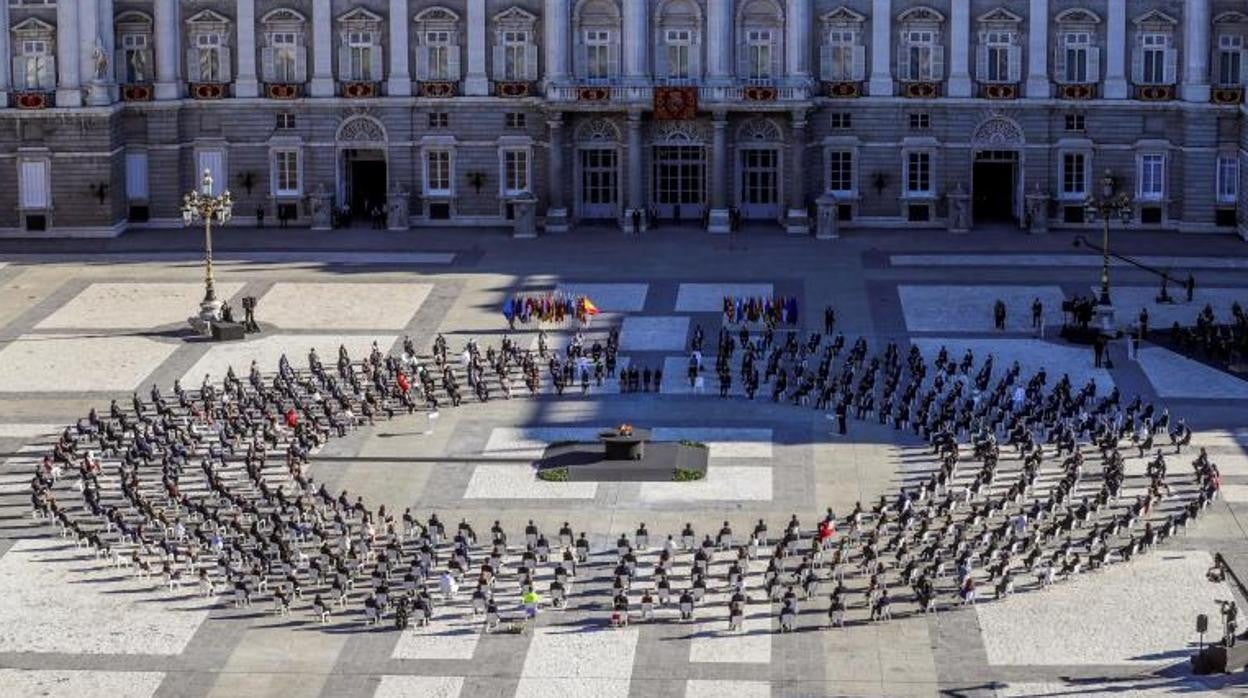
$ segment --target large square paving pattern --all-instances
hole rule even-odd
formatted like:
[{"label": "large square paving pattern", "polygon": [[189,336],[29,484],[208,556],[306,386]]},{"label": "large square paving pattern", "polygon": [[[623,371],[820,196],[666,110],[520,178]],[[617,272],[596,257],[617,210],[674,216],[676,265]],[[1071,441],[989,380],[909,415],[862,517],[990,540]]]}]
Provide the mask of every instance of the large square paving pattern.
[{"label": "large square paving pattern", "polygon": [[[1212,640],[1219,631],[1217,599],[1244,598],[1233,584],[1205,581],[1215,551],[1248,563],[1248,540],[1238,524],[1248,513],[1248,383],[1147,344],[1134,362],[1115,343],[1112,369],[1094,368],[1092,350],[1058,340],[1062,299],[1096,284],[1097,265],[1066,255],[1068,240],[1009,238],[1009,245],[1049,245],[1048,254],[981,255],[939,252],[912,235],[847,236],[828,249],[785,238],[750,237],[748,254],[724,244],[648,238],[603,256],[552,236],[522,246],[464,231],[451,238],[404,238],[403,249],[349,253],[283,253],[261,265],[229,264],[216,288],[221,298],[258,297],[263,334],[227,344],[191,341],[179,332],[202,298],[202,269],[139,259],[120,265],[95,264],[88,257],[44,263],[4,259],[0,307],[20,308],[0,332],[0,697],[192,698],[254,696],[477,698],[747,698],[813,696],[982,696],[1235,695],[1240,677],[1192,677],[1186,659],[1196,646],[1195,617],[1209,614]],[[370,507],[471,522],[482,537],[497,519],[522,550],[524,524],[532,518],[551,537],[564,521],[586,534],[596,554],[613,562],[616,538],[645,521],[653,539],[638,568],[653,575],[660,541],[690,522],[700,538],[728,520],[740,538],[765,518],[775,538],[793,513],[808,527],[831,506],[842,519],[857,500],[867,506],[931,471],[931,448],[911,433],[854,420],[841,438],[823,412],[771,402],[767,386],[749,403],[736,373],[730,397],[719,399],[713,348],[724,296],[770,297],[780,289],[799,297],[803,334],[821,327],[823,306],[836,307],[839,327],[879,328],[867,338],[873,353],[889,341],[919,348],[929,361],[943,345],[952,359],[994,356],[997,378],[1017,360],[1026,375],[1044,366],[1051,384],[1066,373],[1077,387],[1093,379],[1101,396],[1114,386],[1187,418],[1223,475],[1223,495],[1185,533],[1128,563],[971,607],[826,629],[827,589],[801,603],[798,633],[778,633],[777,608],[765,602],[766,554],[748,563],[743,630],[730,632],[720,609],[680,623],[672,606],[656,611],[661,620],[609,629],[610,566],[575,579],[569,609],[545,608],[525,634],[485,633],[466,592],[436,600],[432,623],[403,632],[364,625],[357,602],[321,627],[303,599],[289,617],[275,615],[268,596],[250,608],[235,608],[229,595],[205,599],[190,579],[176,590],[110,565],[29,515],[31,469],[64,425],[148,385],[198,387],[206,375],[218,383],[230,366],[242,378],[253,361],[270,374],[283,354],[300,369],[312,347],[332,367],[341,344],[358,360],[374,345],[389,353],[409,334],[425,354],[440,331],[457,354],[467,336],[495,347],[505,333],[535,347],[536,324],[508,334],[498,306],[506,294],[556,292],[586,296],[601,310],[588,335],[601,341],[612,326],[620,329],[620,364],[664,369],[661,391],[620,395],[616,383],[533,399],[517,381],[513,399],[442,407],[438,420],[403,416],[334,440],[313,457],[308,472],[334,492],[365,493]],[[589,438],[624,421],[653,429],[658,440],[696,440],[709,446],[709,474],[698,483],[545,482],[531,464],[552,441]],[[1221,319],[1248,288],[1239,265],[1205,265],[1194,302],[1157,306],[1152,278],[1115,266],[1115,299],[1125,325],[1147,304],[1155,326],[1189,320],[1209,301]],[[687,384],[688,343],[694,324],[708,329],[701,387]],[[409,270],[391,263],[397,255],[446,257],[451,263]],[[1129,458],[1127,499],[1142,491],[1143,459]],[[1037,296],[1045,306],[1045,336],[1032,333],[1030,304]],[[999,297],[1010,306],[1005,333],[992,328],[992,303]],[[551,348],[567,347],[572,328],[547,326]],[[1172,472],[1190,472],[1191,448],[1169,459]],[[718,583],[708,590],[708,606],[727,603],[726,589]],[[501,612],[511,619],[522,614],[510,588]],[[686,554],[672,570],[682,580],[692,573]],[[282,453],[270,453],[270,471],[285,471]],[[161,467],[154,462],[142,477],[158,485]],[[545,590],[554,574],[541,566],[536,580]],[[116,468],[108,469],[101,484],[117,489]],[[711,578],[724,578],[727,563],[719,556]],[[984,244],[967,237],[950,246]]]}]

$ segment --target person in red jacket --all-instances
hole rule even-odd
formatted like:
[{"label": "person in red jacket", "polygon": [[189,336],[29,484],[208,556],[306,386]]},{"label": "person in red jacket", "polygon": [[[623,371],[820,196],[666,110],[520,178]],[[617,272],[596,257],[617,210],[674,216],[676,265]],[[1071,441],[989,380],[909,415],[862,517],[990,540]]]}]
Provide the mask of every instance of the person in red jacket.
[{"label": "person in red jacket", "polygon": [[298,423],[298,416],[296,411],[292,406],[286,413],[285,418],[288,428],[294,429]]}]

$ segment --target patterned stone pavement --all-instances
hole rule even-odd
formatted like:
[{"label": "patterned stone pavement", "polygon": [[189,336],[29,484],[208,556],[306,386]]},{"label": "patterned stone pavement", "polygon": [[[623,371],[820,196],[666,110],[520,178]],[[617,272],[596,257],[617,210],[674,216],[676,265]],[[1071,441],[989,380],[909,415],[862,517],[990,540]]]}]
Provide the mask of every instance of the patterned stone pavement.
[{"label": "patterned stone pavement", "polygon": [[[223,252],[217,287],[226,297],[258,296],[265,334],[242,343],[215,345],[188,339],[180,326],[197,301],[200,271],[181,252],[120,256],[124,263],[96,264],[90,255],[6,256],[0,270],[0,696],[177,696],[670,697],[1143,695],[1236,692],[1237,678],[1191,678],[1183,661],[1197,641],[1193,617],[1234,591],[1203,581],[1212,552],[1248,555],[1248,539],[1239,524],[1248,514],[1248,384],[1147,347],[1134,363],[1116,346],[1114,370],[1093,370],[1089,351],[1031,331],[1029,301],[1041,296],[1051,330],[1063,297],[1085,292],[1096,269],[1060,253],[1059,242],[1027,264],[999,256],[940,254],[934,242],[846,239],[826,248],[767,236],[728,248],[697,237],[653,238],[626,249],[618,239],[570,246],[562,237],[524,245],[459,231],[456,241],[400,251]],[[719,398],[710,378],[700,394],[683,380],[688,336],[700,325],[713,347],[722,295],[785,294],[800,298],[802,329],[821,327],[823,305],[832,303],[850,339],[864,332],[875,346],[894,338],[933,351],[992,353],[1003,371],[1010,361],[1160,400],[1190,421],[1224,473],[1225,497],[1187,533],[1142,559],[1041,591],[961,610],[823,630],[825,600],[806,601],[797,633],[778,634],[773,615],[760,606],[745,618],[743,633],[727,633],[719,615],[681,623],[665,617],[615,630],[606,627],[605,597],[577,596],[567,610],[546,610],[526,634],[484,633],[465,597],[442,605],[431,626],[400,633],[347,614],[322,627],[303,606],[289,617],[163,587],[98,562],[30,519],[25,488],[31,461],[54,430],[108,401],[180,379],[190,387],[255,361],[270,370],[284,351],[301,366],[310,347],[328,359],[342,343],[358,356],[375,342],[389,350],[409,334],[425,349],[440,331],[455,349],[469,338],[496,344],[507,329],[498,309],[507,294],[555,291],[588,295],[602,311],[590,332],[619,325],[628,362],[665,369],[662,393],[620,395],[612,386],[442,410],[436,420],[404,416],[330,443],[313,461],[315,477],[376,504],[472,521],[480,534],[497,518],[514,537],[530,518],[551,535],[566,520],[608,558],[616,538],[644,521],[654,536],[677,532],[685,522],[712,533],[726,518],[741,532],[763,517],[777,531],[793,512],[811,522],[828,506],[843,514],[858,500],[875,500],[925,461],[912,439],[875,425],[853,422],[848,440],[831,438],[825,416],[813,410]],[[661,438],[706,441],[712,458],[708,478],[698,483],[549,483],[536,480],[527,462],[549,442],[582,436],[623,421],[654,427]],[[1166,313],[1248,296],[1238,265],[1201,259],[1203,295]],[[1146,302],[1148,279],[1120,270],[1125,298]],[[1006,332],[993,333],[989,309],[998,296],[1011,304]],[[620,264],[620,252],[647,255],[645,265]],[[536,341],[534,325],[513,332],[523,345]]]}]

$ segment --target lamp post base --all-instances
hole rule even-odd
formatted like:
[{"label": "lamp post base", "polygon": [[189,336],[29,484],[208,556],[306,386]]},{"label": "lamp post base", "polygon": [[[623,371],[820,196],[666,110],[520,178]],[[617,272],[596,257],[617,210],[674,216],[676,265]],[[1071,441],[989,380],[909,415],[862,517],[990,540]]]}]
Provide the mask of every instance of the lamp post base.
[{"label": "lamp post base", "polygon": [[211,335],[212,329],[212,324],[220,321],[222,302],[218,299],[201,301],[199,314],[188,318],[188,323],[198,334],[206,336]]},{"label": "lamp post base", "polygon": [[1112,337],[1118,335],[1118,330],[1115,319],[1115,310],[1112,304],[1097,304],[1094,308],[1094,315],[1095,323],[1097,327],[1103,335]]}]

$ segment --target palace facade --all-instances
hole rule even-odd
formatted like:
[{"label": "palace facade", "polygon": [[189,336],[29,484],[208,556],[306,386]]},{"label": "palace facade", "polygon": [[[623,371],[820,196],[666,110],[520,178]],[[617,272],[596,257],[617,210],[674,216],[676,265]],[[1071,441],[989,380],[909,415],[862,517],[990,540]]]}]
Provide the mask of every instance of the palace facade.
[{"label": "palace facade", "polygon": [[1081,204],[1109,178],[1136,202],[1129,228],[1248,234],[1248,112],[1243,103],[1248,70],[1248,5],[1240,0],[283,0],[0,0],[0,164],[0,235],[114,235],[129,227],[181,225],[181,199],[205,170],[236,198],[235,222],[249,225],[263,211],[269,224],[326,226],[330,209],[385,210],[389,228],[507,224],[519,202],[535,199],[538,219],[549,232],[600,222],[625,228],[678,220],[725,232],[734,211],[749,225],[768,223],[806,234],[820,206],[846,227],[965,228],[996,221],[1029,230],[1093,227]]}]

